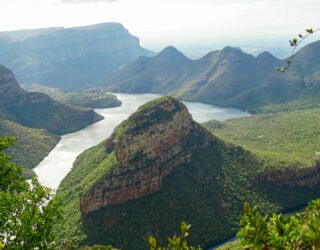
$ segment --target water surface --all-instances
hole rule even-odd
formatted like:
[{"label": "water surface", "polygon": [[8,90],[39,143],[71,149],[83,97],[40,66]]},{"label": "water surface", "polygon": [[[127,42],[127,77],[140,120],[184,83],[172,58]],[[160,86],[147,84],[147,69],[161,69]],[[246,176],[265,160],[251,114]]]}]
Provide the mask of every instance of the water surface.
[{"label": "water surface", "polygon": [[[34,170],[38,177],[41,184],[52,189],[57,189],[61,181],[68,173],[71,169],[76,157],[85,150],[97,144],[110,136],[116,126],[122,121],[129,117],[138,107],[146,102],[161,96],[156,94],[116,94],[118,98],[122,101],[122,105],[120,107],[105,109],[96,109],[96,112],[105,117],[105,119],[77,132],[65,135],[61,139],[54,149],[50,153]],[[200,103],[192,102],[184,102],[187,106],[194,119],[199,122],[204,122],[211,119],[214,119],[222,121],[228,119],[250,115],[246,112],[243,112],[239,110],[230,108],[222,108]]]}]

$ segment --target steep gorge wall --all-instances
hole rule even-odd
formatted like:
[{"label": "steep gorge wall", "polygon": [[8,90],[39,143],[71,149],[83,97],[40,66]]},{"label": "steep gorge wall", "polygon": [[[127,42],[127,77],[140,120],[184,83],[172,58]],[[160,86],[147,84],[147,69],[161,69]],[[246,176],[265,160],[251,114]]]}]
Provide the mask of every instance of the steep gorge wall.
[{"label": "steep gorge wall", "polygon": [[278,186],[303,187],[312,187],[320,183],[320,166],[317,162],[313,167],[297,169],[293,169],[287,168],[289,169],[274,170],[270,169],[265,171],[257,176],[254,181],[255,184],[259,183],[261,184],[266,183],[273,184]]}]

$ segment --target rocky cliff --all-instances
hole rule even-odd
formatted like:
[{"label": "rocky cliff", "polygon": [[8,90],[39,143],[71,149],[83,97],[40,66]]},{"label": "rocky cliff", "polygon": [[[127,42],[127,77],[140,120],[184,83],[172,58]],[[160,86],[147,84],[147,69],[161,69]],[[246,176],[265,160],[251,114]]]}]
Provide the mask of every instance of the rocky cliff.
[{"label": "rocky cliff", "polygon": [[[172,172],[173,168],[180,166],[190,161],[190,151],[192,147],[186,152],[185,145],[189,135],[197,130],[202,130],[200,126],[194,123],[190,114],[184,105],[169,97],[163,99],[155,106],[143,107],[135,114],[118,127],[116,131],[106,143],[106,150],[110,152],[114,150],[117,162],[116,166],[101,180],[94,185],[92,189],[81,197],[80,202],[81,211],[87,213],[108,206],[125,203],[130,200],[138,199],[147,195],[160,191],[164,178]],[[211,138],[208,134],[202,138],[202,147],[206,147]]]},{"label": "rocky cliff", "polygon": [[70,28],[53,28],[23,31],[0,32],[0,63],[7,65],[14,70],[18,78],[22,83],[31,82],[50,85],[67,89],[84,87],[83,85],[97,81],[99,78],[104,77],[111,71],[123,64],[130,62],[140,56],[144,56],[153,55],[150,51],[143,49],[139,44],[139,39],[131,35],[120,23],[105,23],[90,26]]},{"label": "rocky cliff", "polygon": [[273,184],[279,187],[287,186],[294,187],[312,187],[318,185],[320,182],[320,166],[318,161],[315,166],[311,167],[300,168],[296,169],[292,168],[277,169],[273,170],[274,169],[269,169],[264,171],[255,178],[254,183],[264,183]]}]

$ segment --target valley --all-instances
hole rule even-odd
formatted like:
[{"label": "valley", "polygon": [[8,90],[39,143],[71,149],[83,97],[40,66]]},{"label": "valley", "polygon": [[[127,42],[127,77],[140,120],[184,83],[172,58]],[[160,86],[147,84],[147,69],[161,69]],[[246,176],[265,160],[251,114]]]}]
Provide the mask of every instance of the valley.
[{"label": "valley", "polygon": [[[183,4],[178,2],[165,5],[165,16],[157,26],[151,24],[159,10],[152,8],[144,14],[145,6],[138,12],[132,8],[121,8],[122,24],[117,21],[115,10],[121,6],[126,6],[129,1],[52,0],[50,9],[61,8],[61,20],[65,19],[66,10],[82,11],[78,18],[68,14],[69,24],[64,27],[32,24],[33,18],[27,20],[25,29],[16,30],[0,28],[0,249],[89,250],[193,250],[210,249],[218,243],[220,250],[289,250],[320,249],[320,41],[312,38],[309,43],[301,43],[320,29],[308,28],[289,41],[294,56],[280,59],[267,51],[252,55],[238,47],[224,46],[192,59],[187,56],[175,46],[184,42],[191,45],[199,31],[214,37],[215,44],[220,44],[220,33],[213,33],[215,27],[195,29],[199,16],[192,6],[202,7],[209,3],[185,3],[197,19],[179,41],[173,38],[185,30],[186,19],[182,19],[184,8],[177,11],[170,7]],[[228,12],[232,17],[232,5],[237,11],[244,7],[250,9],[254,3],[228,3]],[[214,25],[236,34],[228,25],[228,18],[226,14]],[[162,40],[163,48],[158,54],[149,49],[150,41],[156,43]],[[248,27],[253,40],[268,44],[272,38],[261,38]],[[124,16],[139,13],[139,19],[132,23]],[[171,11],[175,12],[175,22],[169,23]],[[150,38],[146,42],[134,34]],[[96,21],[88,21],[88,12]],[[230,44],[238,44],[229,35]],[[215,7],[219,9],[225,4],[221,2]],[[267,0],[255,7],[265,6]],[[170,27],[170,32],[161,34]],[[246,20],[252,16],[246,13]]]}]

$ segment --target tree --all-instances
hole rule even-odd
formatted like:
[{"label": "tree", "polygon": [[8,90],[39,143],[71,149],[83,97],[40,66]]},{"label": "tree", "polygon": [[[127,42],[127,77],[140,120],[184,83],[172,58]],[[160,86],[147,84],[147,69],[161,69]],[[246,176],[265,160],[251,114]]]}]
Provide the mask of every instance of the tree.
[{"label": "tree", "polygon": [[22,175],[21,167],[11,162],[12,157],[5,154],[5,150],[15,143],[15,139],[10,137],[4,138],[0,138],[0,249],[54,249],[55,239],[53,232],[53,225],[62,218],[61,215],[60,202],[57,198],[53,198],[53,194],[51,190],[40,185],[35,177],[29,184]]},{"label": "tree", "polygon": [[286,65],[287,66],[277,67],[276,69],[277,71],[284,72],[290,67],[293,61],[295,54],[296,51],[301,43],[311,35],[320,31],[320,28],[315,30],[311,28],[307,29],[306,30],[306,34],[299,34],[298,37],[294,38],[291,40],[289,40],[289,43],[291,47],[293,47],[291,55],[289,59],[287,60]]},{"label": "tree", "polygon": [[189,236],[189,230],[191,226],[186,223],[187,222],[182,222],[180,226],[180,235],[178,236],[173,236],[172,238],[168,238],[168,245],[164,247],[158,246],[156,238],[152,236],[149,237],[149,240],[150,250],[201,250],[201,248],[199,247],[193,247],[189,246],[186,238]]},{"label": "tree", "polygon": [[262,216],[258,211],[257,207],[250,208],[248,204],[244,204],[244,214],[240,222],[241,228],[237,235],[244,249],[257,250],[276,250],[281,249],[285,250],[304,249],[320,249],[320,200],[316,200],[311,202],[307,208],[302,213],[286,215],[280,214],[274,214],[271,216]]}]

